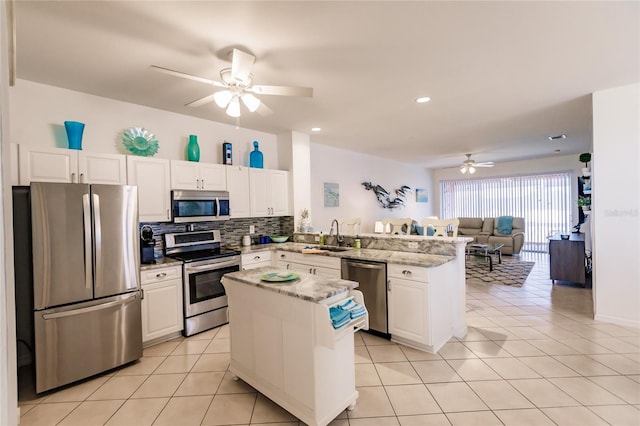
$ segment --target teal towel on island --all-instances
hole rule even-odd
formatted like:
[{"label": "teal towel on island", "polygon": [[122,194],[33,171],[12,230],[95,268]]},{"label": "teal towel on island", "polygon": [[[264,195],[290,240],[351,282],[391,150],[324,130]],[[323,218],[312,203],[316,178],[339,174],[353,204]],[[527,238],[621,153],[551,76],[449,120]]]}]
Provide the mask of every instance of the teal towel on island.
[{"label": "teal towel on island", "polygon": [[497,228],[497,230],[498,234],[505,235],[509,235],[512,233],[513,225],[513,217],[511,216],[500,216],[502,217],[498,217]]},{"label": "teal towel on island", "polygon": [[338,308],[332,307],[330,309],[330,318],[334,323],[339,322],[345,319],[346,318],[350,318],[350,314],[349,311],[344,311]]},{"label": "teal towel on island", "polygon": [[361,317],[365,316],[366,312],[367,311],[363,311],[360,313],[356,313],[358,314],[352,313],[351,315],[351,319],[357,319]]},{"label": "teal towel on island", "polygon": [[338,329],[349,323],[351,320],[350,316],[348,316],[343,320],[338,322],[334,321],[332,323],[334,329]]},{"label": "teal towel on island", "polygon": [[352,300],[354,299],[349,299],[348,301],[342,304],[338,305],[338,308],[342,310],[349,310],[354,308],[357,306],[359,306]]}]

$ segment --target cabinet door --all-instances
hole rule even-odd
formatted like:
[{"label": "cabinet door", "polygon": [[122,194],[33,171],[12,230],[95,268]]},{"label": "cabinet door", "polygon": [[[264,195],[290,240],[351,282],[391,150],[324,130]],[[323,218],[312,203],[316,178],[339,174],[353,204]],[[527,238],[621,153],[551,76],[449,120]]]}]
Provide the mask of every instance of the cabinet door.
[{"label": "cabinet door", "polygon": [[231,214],[231,218],[248,217],[251,215],[250,204],[249,185],[249,169],[245,167],[235,166],[226,166],[227,189],[229,194]]},{"label": "cabinet door", "polygon": [[142,286],[144,293],[144,298],[142,301],[142,320],[143,342],[145,342],[165,336],[183,329],[182,296],[181,280],[177,279]]},{"label": "cabinet door", "polygon": [[140,157],[127,156],[127,165],[128,185],[138,185],[139,213],[139,222],[165,222],[171,220],[170,207],[170,167],[169,160]]},{"label": "cabinet door", "polygon": [[251,216],[257,217],[261,217],[270,215],[269,194],[268,195],[269,183],[267,179],[267,170],[262,169],[249,168],[250,186],[250,202]]},{"label": "cabinet door", "polygon": [[170,160],[171,170],[171,189],[192,190],[200,189],[199,172],[199,167],[198,163],[194,162],[174,160]]},{"label": "cabinet door", "polygon": [[408,339],[428,345],[431,345],[428,329],[428,284],[390,277],[389,280],[388,298],[389,302],[389,330],[390,334]]},{"label": "cabinet door", "polygon": [[33,181],[67,183],[78,183],[78,151],[74,150],[58,148],[32,148],[26,145],[20,144],[18,148],[19,156],[19,163],[20,185],[28,185]]},{"label": "cabinet door", "polygon": [[127,183],[126,174],[126,156],[117,154],[108,154],[92,153],[84,151],[78,151],[78,163],[79,183],[101,184],[124,185]]},{"label": "cabinet door", "polygon": [[291,215],[290,209],[289,194],[290,194],[289,187],[290,189],[289,180],[289,172],[278,170],[269,170],[269,195],[270,201],[269,205],[272,209],[271,214],[277,216]]},{"label": "cabinet door", "polygon": [[200,169],[200,188],[207,190],[227,190],[226,175],[226,166],[218,164],[214,164],[200,163],[199,167]]},{"label": "cabinet door", "polygon": [[313,269],[313,273],[316,275],[331,278],[341,278],[341,271],[337,269],[333,269],[329,268],[314,266]]}]

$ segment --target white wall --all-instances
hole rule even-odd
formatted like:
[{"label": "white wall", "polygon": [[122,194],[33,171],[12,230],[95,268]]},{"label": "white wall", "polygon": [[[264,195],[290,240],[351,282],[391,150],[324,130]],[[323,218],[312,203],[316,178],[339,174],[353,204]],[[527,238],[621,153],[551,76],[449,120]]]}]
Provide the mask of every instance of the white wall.
[{"label": "white wall", "polygon": [[577,201],[578,195],[577,177],[582,175],[581,169],[585,165],[578,160],[579,154],[572,154],[570,155],[559,155],[522,161],[502,162],[496,163],[494,167],[488,168],[477,168],[477,172],[472,175],[462,174],[459,169],[459,166],[453,168],[439,169],[433,171],[434,183],[434,189],[433,187],[435,205],[434,209],[435,215],[439,215],[440,205],[440,198],[439,185],[442,180],[452,180],[475,179],[506,176],[525,175],[560,172],[572,172],[574,177],[572,188],[572,198],[575,202],[572,211],[572,223],[577,223],[578,213]]},{"label": "white wall", "polygon": [[[0,257],[1,261],[0,268],[0,425],[12,425],[18,423],[19,413],[17,401],[16,327],[15,322],[15,304],[13,255],[12,196],[10,178],[9,100],[8,91],[8,45],[4,36],[6,32],[0,38],[0,160],[1,164],[0,185],[2,189],[2,196],[0,200]],[[7,1],[0,5],[0,28],[7,30]]]},{"label": "white wall", "polygon": [[639,200],[640,192],[640,84],[626,86],[593,93],[593,141],[594,151],[592,171],[592,209],[593,213],[594,267],[593,287],[595,294],[595,319],[625,325],[640,327],[640,204]]},{"label": "white wall", "polygon": [[[328,233],[332,219],[361,217],[362,233],[373,232],[374,221],[389,217],[401,218],[410,217],[419,222],[425,217],[433,215],[433,203],[431,199],[432,178],[430,170],[420,166],[414,166],[317,144],[311,142],[311,220],[316,232],[321,231]],[[407,196],[405,208],[385,209],[379,204],[373,192],[367,190],[360,184],[366,181],[380,185],[392,193],[403,185],[410,186],[413,191]],[[324,182],[339,184],[339,207],[324,207]],[[429,203],[415,203],[415,188],[423,188],[429,191]]]},{"label": "white wall", "polygon": [[42,147],[57,147],[66,148],[68,144],[63,122],[67,120],[82,122],[86,124],[83,136],[83,150],[105,153],[118,153],[129,154],[121,143],[122,132],[131,127],[143,127],[155,134],[159,142],[159,150],[155,158],[186,160],[186,148],[189,134],[198,135],[201,162],[222,163],[222,144],[225,140],[233,144],[233,165],[249,166],[248,155],[253,148],[252,141],[259,140],[265,168],[278,169],[278,148],[276,135],[243,128],[236,130],[235,126],[96,96],[19,79],[15,86],[10,89],[11,142]]}]

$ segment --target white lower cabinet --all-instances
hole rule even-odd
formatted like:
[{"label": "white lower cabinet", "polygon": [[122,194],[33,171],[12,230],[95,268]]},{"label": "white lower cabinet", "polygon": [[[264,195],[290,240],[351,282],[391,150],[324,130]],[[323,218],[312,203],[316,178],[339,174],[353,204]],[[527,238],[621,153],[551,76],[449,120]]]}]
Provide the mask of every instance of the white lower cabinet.
[{"label": "white lower cabinet", "polygon": [[450,262],[441,266],[429,268],[408,265],[388,264],[387,268],[388,284],[388,315],[389,331],[394,341],[434,353],[438,351],[452,336],[451,320],[452,316],[452,307],[446,277],[454,263]]},{"label": "white lower cabinet", "polygon": [[265,266],[272,266],[272,251],[268,250],[264,250],[266,251],[253,252],[241,255],[241,270],[245,270],[254,269]]},{"label": "white lower cabinet", "polygon": [[281,268],[292,270],[298,272],[303,272],[331,278],[341,278],[341,262],[340,258],[334,257],[328,257],[325,255],[305,254],[283,251],[276,252],[276,265]]},{"label": "white lower cabinet", "polygon": [[143,270],[141,274],[141,283],[143,292],[142,307],[142,328],[143,344],[150,342],[157,343],[164,337],[172,337],[183,329],[182,277],[182,270],[180,266]]}]

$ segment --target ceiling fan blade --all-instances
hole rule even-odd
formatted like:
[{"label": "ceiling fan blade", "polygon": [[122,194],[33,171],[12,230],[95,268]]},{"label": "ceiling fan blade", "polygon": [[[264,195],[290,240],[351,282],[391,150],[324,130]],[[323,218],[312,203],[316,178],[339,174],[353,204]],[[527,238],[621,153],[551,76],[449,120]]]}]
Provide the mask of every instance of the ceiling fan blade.
[{"label": "ceiling fan blade", "polygon": [[248,88],[245,88],[245,90],[253,92],[257,94],[272,95],[289,96],[308,97],[312,97],[313,93],[313,89],[306,87],[280,86],[262,85],[255,85]]},{"label": "ceiling fan blade", "polygon": [[259,115],[264,116],[268,116],[273,114],[273,111],[262,102],[261,102],[257,110],[256,111]]},{"label": "ceiling fan blade", "polygon": [[214,95],[216,94],[212,94],[199,99],[198,99],[186,104],[185,106],[192,107],[198,107],[210,102],[214,101]]},{"label": "ceiling fan blade", "polygon": [[475,163],[475,166],[478,167],[493,167],[495,164],[492,162],[482,162],[480,163]]},{"label": "ceiling fan blade", "polygon": [[240,83],[247,84],[250,82],[250,78],[252,66],[255,60],[255,56],[242,51],[238,49],[233,49],[232,56],[232,67],[231,72],[232,78],[236,81]]},{"label": "ceiling fan blade", "polygon": [[150,68],[156,71],[170,75],[191,80],[200,82],[218,87],[226,88],[227,86],[223,83],[216,81],[200,77],[185,73],[154,65],[150,65]]}]

